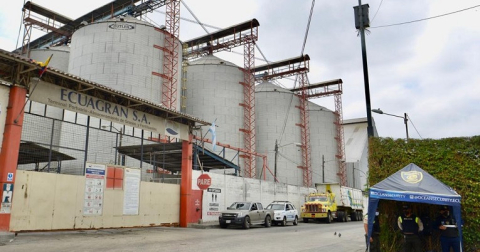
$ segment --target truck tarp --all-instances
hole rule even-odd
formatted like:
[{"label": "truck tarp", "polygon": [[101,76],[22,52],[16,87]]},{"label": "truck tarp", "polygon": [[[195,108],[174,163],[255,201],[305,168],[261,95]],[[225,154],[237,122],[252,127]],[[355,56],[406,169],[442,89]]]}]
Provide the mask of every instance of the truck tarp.
[{"label": "truck tarp", "polygon": [[[371,187],[369,193],[368,218],[368,239],[370,239],[375,215],[379,200],[391,200],[416,203],[424,203],[438,205],[444,205],[452,207],[453,211],[453,216],[457,223],[462,223],[461,218],[461,196],[451,188],[438,180],[434,177],[413,163],[410,164],[378,183]],[[459,233],[461,242],[463,243],[462,230],[461,225],[458,225]]]}]

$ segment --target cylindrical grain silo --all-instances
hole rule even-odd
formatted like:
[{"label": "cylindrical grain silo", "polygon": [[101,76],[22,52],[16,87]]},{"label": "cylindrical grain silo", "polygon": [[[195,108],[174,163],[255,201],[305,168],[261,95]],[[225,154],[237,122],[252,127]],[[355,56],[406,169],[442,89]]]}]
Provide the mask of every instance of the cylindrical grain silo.
[{"label": "cylindrical grain silo", "polygon": [[[126,17],[119,17],[86,25],[77,30],[72,37],[69,69],[70,73],[95,82],[149,101],[160,104],[162,100],[162,84],[165,77],[163,69],[164,39],[167,32],[148,23],[128,16]],[[178,56],[177,75],[173,78],[177,80],[176,91],[176,109],[180,110],[181,80],[180,76],[181,72],[182,48],[180,43],[177,39],[178,47]]]},{"label": "cylindrical grain silo", "polygon": [[[334,112],[326,108],[311,102],[308,102],[310,136],[311,156],[312,180],[312,187],[317,183],[336,183],[340,182],[339,178],[337,174],[339,172],[338,165],[338,161],[336,157],[337,151],[336,133],[335,116]],[[322,165],[322,155],[325,162]]]},{"label": "cylindrical grain silo", "polygon": [[[243,72],[235,65],[211,55],[189,62],[186,71],[187,75],[186,96],[186,113],[203,119],[210,122],[215,122],[218,126],[216,129],[216,135],[217,141],[238,148],[244,148],[243,133],[239,130],[244,128],[244,109],[240,104],[244,102],[243,86],[239,83],[243,81]],[[236,164],[243,165],[243,160],[239,160],[237,151],[226,149],[225,159],[229,160]],[[216,153],[220,152],[223,147],[216,147]],[[202,131],[206,133],[207,128]],[[210,134],[206,136],[210,139]]]},{"label": "cylindrical grain silo", "polygon": [[[30,58],[38,62],[45,62],[51,55],[52,57],[48,66],[52,67],[64,72],[68,72],[69,54],[69,46],[56,46],[54,47],[50,47],[38,49],[32,49],[30,52]],[[35,114],[44,115],[57,119],[63,119],[63,110],[58,108],[49,106],[46,109],[44,104],[40,104],[36,102],[32,102],[32,106],[28,106],[27,112],[30,112]]]},{"label": "cylindrical grain silo", "polygon": [[[302,164],[302,155],[300,146],[301,142],[301,134],[300,127],[295,125],[300,122],[300,113],[298,108],[295,107],[299,105],[299,98],[290,91],[268,82],[264,82],[256,86],[255,100],[256,122],[256,149],[258,153],[267,154],[268,164],[269,171],[266,168],[266,180],[273,181],[272,173],[275,174],[279,182],[295,185],[303,185],[303,171],[296,167]],[[263,164],[262,160],[257,159],[257,172],[263,180],[263,173],[262,168]],[[277,159],[275,163],[275,153],[277,153]]]},{"label": "cylindrical grain silo", "polygon": [[51,56],[53,57],[47,66],[52,67],[64,72],[68,72],[70,49],[68,46],[65,45],[61,46],[49,47],[45,48],[33,49],[30,52],[30,58],[36,61],[44,62]]},{"label": "cylindrical grain silo", "polygon": [[[60,133],[62,130],[62,125],[61,121],[64,113],[63,109],[47,105],[29,100],[27,105],[25,107],[26,114],[24,120],[24,124],[21,137],[22,141],[32,142],[41,146],[49,148],[51,146],[54,151],[58,151],[60,143]],[[54,46],[56,47],[51,47],[36,49],[31,49],[29,57],[37,62],[44,62],[51,56],[48,66],[64,72],[68,71],[69,53],[69,46]],[[28,164],[26,165],[20,165],[18,169],[33,169],[34,164]]]}]

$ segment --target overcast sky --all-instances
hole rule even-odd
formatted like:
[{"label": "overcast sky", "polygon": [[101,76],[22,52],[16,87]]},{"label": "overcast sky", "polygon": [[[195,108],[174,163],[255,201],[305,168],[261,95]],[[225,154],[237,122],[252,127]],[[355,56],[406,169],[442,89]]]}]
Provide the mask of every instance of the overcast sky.
[{"label": "overcast sky", "polygon": [[[410,119],[408,126],[410,138],[442,138],[480,135],[480,0],[453,1],[449,0],[412,0],[408,1],[390,0],[361,1],[370,6],[371,29],[366,38],[370,87],[371,108],[381,108],[384,112],[400,116],[407,112]],[[361,51],[361,42],[354,25],[353,5],[359,5],[357,0],[326,1],[316,0],[304,53],[311,57],[309,77],[310,84],[339,78],[343,80],[343,119],[366,117],[365,93]],[[202,23],[223,28],[255,18],[260,22],[258,46],[269,61],[276,61],[299,56],[301,52],[312,0],[183,0]],[[21,21],[23,0],[3,2],[0,11],[0,49],[11,51],[16,47]],[[109,2],[104,0],[64,1],[50,0],[37,0],[36,3],[73,19]],[[405,126],[401,118],[372,113],[380,137],[405,138]],[[180,40],[187,40],[206,34],[200,26],[181,19],[180,30]],[[243,67],[243,56],[229,52],[216,55]],[[378,27],[434,17],[468,8],[472,9],[453,14],[398,26]],[[320,98],[313,101],[334,111],[333,98]],[[166,17],[161,13],[155,12],[148,15],[156,24],[163,25]],[[194,19],[185,6],[181,5],[181,18]],[[293,87],[293,80],[281,80],[282,85]],[[33,30],[33,39],[45,33]],[[254,64],[261,65],[266,63],[259,60]],[[256,57],[261,58],[260,52],[256,51]],[[166,7],[160,7],[159,11],[164,12]],[[238,48],[234,51],[243,52],[243,48]],[[206,27],[211,33],[215,28]]]}]

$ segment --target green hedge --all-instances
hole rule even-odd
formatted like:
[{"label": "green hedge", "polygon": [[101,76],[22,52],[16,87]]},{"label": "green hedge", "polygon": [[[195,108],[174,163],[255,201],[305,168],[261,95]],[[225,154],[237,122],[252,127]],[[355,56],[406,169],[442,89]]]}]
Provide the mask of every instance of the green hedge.
[{"label": "green hedge", "polygon": [[[429,139],[422,140],[414,139],[409,140],[386,138],[369,138],[369,184],[374,185],[396,172],[410,163],[414,163],[439,180],[452,188],[462,196],[462,216],[464,223],[463,231],[465,251],[480,252],[480,136],[465,138],[448,138],[435,140]],[[393,201],[381,201],[379,207],[380,211],[383,215],[380,221],[383,225],[381,240],[383,251],[394,252],[400,250],[402,238],[400,232],[396,229],[395,220],[399,213],[402,203]],[[438,205],[412,204],[417,215],[422,215],[434,220],[438,211]],[[440,251],[437,233],[435,229],[432,234],[424,237],[426,249]]]}]

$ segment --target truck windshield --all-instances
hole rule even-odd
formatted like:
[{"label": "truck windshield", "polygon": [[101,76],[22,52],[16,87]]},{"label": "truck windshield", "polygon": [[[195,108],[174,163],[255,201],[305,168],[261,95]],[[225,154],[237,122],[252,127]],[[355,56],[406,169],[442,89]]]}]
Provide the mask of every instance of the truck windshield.
[{"label": "truck windshield", "polygon": [[314,197],[309,197],[309,200],[307,201],[328,201],[328,198],[325,196],[316,196]]},{"label": "truck windshield", "polygon": [[242,202],[236,202],[234,203],[229,207],[226,209],[234,209],[245,210],[249,210],[250,208],[250,203]]},{"label": "truck windshield", "polygon": [[266,209],[279,210],[284,210],[284,205],[282,204],[271,204],[267,206]]}]

